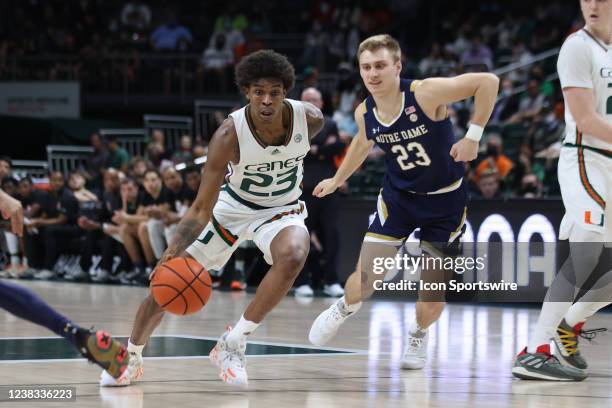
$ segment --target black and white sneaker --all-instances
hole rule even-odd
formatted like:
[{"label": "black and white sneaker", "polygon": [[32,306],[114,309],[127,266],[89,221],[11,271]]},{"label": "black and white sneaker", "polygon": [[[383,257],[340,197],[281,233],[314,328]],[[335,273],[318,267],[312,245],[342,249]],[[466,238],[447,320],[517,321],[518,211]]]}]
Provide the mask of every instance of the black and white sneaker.
[{"label": "black and white sneaker", "polygon": [[550,354],[550,345],[543,345],[538,347],[535,353],[528,352],[526,347],[516,358],[512,372],[514,376],[521,379],[530,380],[565,381],[582,381],[588,376],[585,371],[572,367],[562,365],[556,357]]}]

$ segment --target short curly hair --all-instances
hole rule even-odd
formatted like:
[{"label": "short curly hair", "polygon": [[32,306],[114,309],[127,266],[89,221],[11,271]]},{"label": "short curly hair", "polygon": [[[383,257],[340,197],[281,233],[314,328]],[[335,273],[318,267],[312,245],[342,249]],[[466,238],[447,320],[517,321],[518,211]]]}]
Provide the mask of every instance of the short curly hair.
[{"label": "short curly hair", "polygon": [[293,88],[295,81],[295,71],[293,65],[288,61],[287,57],[272,50],[261,50],[250,54],[243,58],[235,67],[235,80],[237,85],[241,91],[245,88],[249,87],[252,83],[260,79],[268,78],[277,79],[281,81],[286,92]]}]

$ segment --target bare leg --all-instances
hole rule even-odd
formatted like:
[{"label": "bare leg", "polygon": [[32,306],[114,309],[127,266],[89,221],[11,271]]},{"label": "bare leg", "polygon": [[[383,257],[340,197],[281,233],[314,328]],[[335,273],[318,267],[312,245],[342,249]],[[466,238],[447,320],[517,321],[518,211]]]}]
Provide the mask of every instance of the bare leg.
[{"label": "bare leg", "polygon": [[[419,291],[419,299],[415,305],[416,315],[416,322],[421,329],[425,329],[438,320],[445,306],[445,291]],[[447,283],[450,278],[450,273],[443,270],[436,269],[435,266],[431,268],[423,268],[421,274],[421,278],[424,282],[431,283]],[[427,260],[434,261],[435,257],[427,256],[425,265],[435,265],[435,262],[427,262]]]},{"label": "bare leg", "polygon": [[165,313],[161,307],[157,304],[150,294],[141,304],[136,314],[130,339],[130,343],[137,345],[144,345],[148,340],[155,329],[161,322]]},{"label": "bare leg", "polygon": [[155,256],[150,242],[149,237],[147,222],[143,222],[138,225],[138,236],[146,261],[148,265],[153,265],[155,262]]},{"label": "bare leg", "polygon": [[119,232],[121,236],[124,246],[131,260],[134,264],[138,264],[142,262],[142,258],[139,250],[137,241],[135,237],[137,236],[137,232],[136,227],[131,225],[125,224],[121,226]]},{"label": "bare leg", "polygon": [[289,226],[278,233],[271,243],[271,252],[273,260],[273,264],[258,288],[254,298],[244,312],[244,318],[249,321],[257,323],[261,322],[264,318],[287,294],[304,265],[309,249],[309,235],[305,229],[294,226]]}]

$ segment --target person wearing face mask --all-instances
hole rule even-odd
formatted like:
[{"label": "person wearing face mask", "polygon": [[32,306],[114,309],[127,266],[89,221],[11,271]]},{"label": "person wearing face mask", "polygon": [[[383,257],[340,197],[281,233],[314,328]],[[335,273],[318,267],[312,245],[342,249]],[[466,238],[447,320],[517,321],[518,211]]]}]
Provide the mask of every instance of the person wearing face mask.
[{"label": "person wearing face mask", "polygon": [[487,139],[486,146],[487,146],[485,159],[480,162],[474,172],[474,182],[477,183],[485,170],[490,169],[495,169],[499,175],[500,179],[502,180],[506,178],[514,166],[514,162],[502,153],[503,149],[502,138],[496,134],[491,134]]},{"label": "person wearing face mask", "polygon": [[519,101],[517,95],[513,95],[513,85],[510,79],[506,78],[501,81],[501,88],[500,93],[492,114],[490,121],[492,124],[502,123],[510,118],[518,109],[518,105]]}]

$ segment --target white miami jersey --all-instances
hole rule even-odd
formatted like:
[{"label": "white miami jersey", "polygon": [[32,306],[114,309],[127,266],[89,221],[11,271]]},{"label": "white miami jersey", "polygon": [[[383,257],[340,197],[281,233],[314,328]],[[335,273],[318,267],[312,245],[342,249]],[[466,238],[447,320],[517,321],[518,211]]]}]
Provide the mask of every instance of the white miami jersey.
[{"label": "white miami jersey", "polygon": [[[596,108],[597,113],[607,121],[612,122],[612,48],[595,37],[584,28],[568,36],[561,48],[557,63],[557,69],[562,88],[571,87],[587,88],[592,89],[595,96]],[[565,108],[566,136],[563,142],[572,144],[585,145],[601,149],[612,150],[612,144],[604,142],[588,134],[583,134],[577,126],[566,101]]]},{"label": "white miami jersey", "polygon": [[233,197],[247,205],[252,204],[263,207],[273,207],[286,205],[298,199],[301,194],[301,186],[303,175],[303,161],[310,149],[305,110],[303,103],[295,100],[285,99],[285,103],[291,113],[289,126],[284,144],[277,146],[267,146],[258,136],[251,118],[249,105],[230,114],[233,119],[238,139],[240,154],[239,163],[230,162],[226,188]]}]

